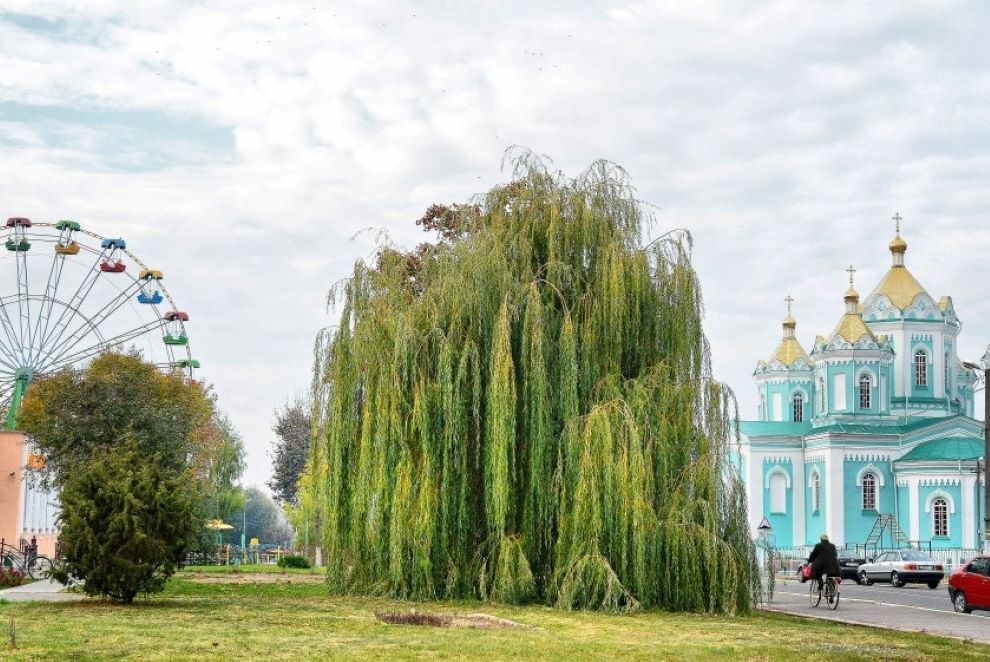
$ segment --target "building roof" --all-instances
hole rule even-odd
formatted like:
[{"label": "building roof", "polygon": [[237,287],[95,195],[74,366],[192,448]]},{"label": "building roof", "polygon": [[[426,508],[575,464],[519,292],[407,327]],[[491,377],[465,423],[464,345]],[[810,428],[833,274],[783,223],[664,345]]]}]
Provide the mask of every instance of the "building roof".
[{"label": "building roof", "polygon": [[795,337],[789,337],[783,339],[771,359],[778,361],[785,366],[790,366],[795,363],[800,359],[804,359],[805,362],[810,365],[811,361],[807,354]]},{"label": "building roof", "polygon": [[867,336],[876,343],[877,339],[864,322],[861,315],[857,313],[848,312],[844,314],[835,330],[830,334],[830,338],[834,338],[839,335],[851,344],[854,344],[864,336]]},{"label": "building roof", "polygon": [[812,429],[812,424],[808,422],[797,423],[791,422],[761,421],[739,421],[739,430],[748,437],[769,436],[802,436],[809,433]]},{"label": "building roof", "polygon": [[984,457],[984,442],[982,438],[968,437],[948,437],[925,442],[918,445],[898,461],[956,461],[973,460]]},{"label": "building roof", "polygon": [[917,296],[923,293],[928,294],[906,267],[894,265],[888,272],[875,289],[871,297],[878,295],[885,295],[897,309],[903,310],[909,307]]}]

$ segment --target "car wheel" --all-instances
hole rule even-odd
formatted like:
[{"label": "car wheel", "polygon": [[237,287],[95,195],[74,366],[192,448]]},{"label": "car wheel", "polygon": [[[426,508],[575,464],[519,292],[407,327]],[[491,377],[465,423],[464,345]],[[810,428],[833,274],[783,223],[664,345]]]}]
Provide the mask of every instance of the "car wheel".
[{"label": "car wheel", "polygon": [[891,575],[890,581],[892,586],[899,588],[903,587],[905,585],[904,581],[900,579],[898,574],[895,570]]},{"label": "car wheel", "polygon": [[859,583],[864,586],[869,586],[873,584],[873,581],[869,579],[865,572],[860,572],[858,579]]},{"label": "car wheel", "polygon": [[939,581],[931,581],[929,582],[928,583],[928,587],[931,589],[937,589],[940,583]]},{"label": "car wheel", "polygon": [[969,614],[972,610],[969,606],[963,591],[959,590],[955,594],[953,598],[953,607],[956,612],[961,613]]}]

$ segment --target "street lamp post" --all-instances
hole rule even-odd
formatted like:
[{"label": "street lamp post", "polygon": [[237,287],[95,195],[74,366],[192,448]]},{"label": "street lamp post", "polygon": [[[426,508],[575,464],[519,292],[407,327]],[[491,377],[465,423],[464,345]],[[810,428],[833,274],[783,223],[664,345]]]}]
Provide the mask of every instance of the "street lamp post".
[{"label": "street lamp post", "polygon": [[[990,345],[983,356],[979,365],[968,363],[963,364],[969,369],[983,369],[983,386],[985,406],[984,417],[985,421],[984,434],[984,453],[983,458],[984,488],[983,520],[984,526],[983,552],[990,554],[990,480],[988,476],[990,465]],[[977,477],[977,491],[980,486],[980,476],[978,472]]]}]

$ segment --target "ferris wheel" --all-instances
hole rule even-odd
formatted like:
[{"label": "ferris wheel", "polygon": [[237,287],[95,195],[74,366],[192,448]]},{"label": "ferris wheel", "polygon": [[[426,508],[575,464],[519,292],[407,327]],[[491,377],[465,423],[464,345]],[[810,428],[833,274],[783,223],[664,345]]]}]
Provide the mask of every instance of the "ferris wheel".
[{"label": "ferris wheel", "polygon": [[179,309],[162,283],[163,271],[149,268],[128,250],[124,238],[106,238],[82,228],[78,222],[63,219],[55,223],[33,223],[28,218],[12,217],[0,229],[0,240],[6,250],[0,250],[0,282],[0,410],[6,409],[6,429],[14,429],[21,400],[31,380],[67,367],[82,366],[95,356],[110,349],[134,346],[161,369],[180,372],[190,380],[200,363],[192,357],[186,326],[190,315]]}]

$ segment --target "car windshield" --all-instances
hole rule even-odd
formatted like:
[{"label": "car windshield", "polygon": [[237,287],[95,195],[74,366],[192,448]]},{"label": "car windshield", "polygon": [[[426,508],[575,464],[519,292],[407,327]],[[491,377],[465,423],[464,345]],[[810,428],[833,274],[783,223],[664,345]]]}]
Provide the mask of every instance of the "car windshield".
[{"label": "car windshield", "polygon": [[907,561],[922,562],[934,562],[933,558],[923,553],[919,552],[903,552],[902,555],[903,560]]}]

